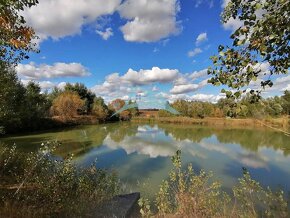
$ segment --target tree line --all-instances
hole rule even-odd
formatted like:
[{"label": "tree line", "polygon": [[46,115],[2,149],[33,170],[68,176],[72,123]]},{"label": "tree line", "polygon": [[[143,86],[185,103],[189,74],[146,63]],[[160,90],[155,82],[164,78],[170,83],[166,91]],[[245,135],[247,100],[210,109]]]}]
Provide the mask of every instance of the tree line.
[{"label": "tree line", "polygon": [[63,89],[55,88],[50,93],[41,91],[40,85],[34,82],[30,82],[25,86],[18,78],[14,68],[1,67],[0,88],[0,100],[1,104],[0,113],[0,129],[2,133],[11,133],[21,131],[31,131],[50,128],[53,128],[57,125],[66,124],[83,117],[84,116],[91,116],[98,121],[123,120],[127,120],[138,113],[138,108],[135,108],[124,111],[112,117],[115,112],[125,105],[125,101],[121,99],[116,99],[107,105],[102,97],[98,97],[93,93],[83,84],[79,83],[73,84],[67,83]]},{"label": "tree line", "polygon": [[[182,116],[197,118],[214,117],[220,117],[243,118],[260,118],[277,117],[285,115],[290,115],[290,91],[286,90],[283,95],[279,97],[277,96],[264,99],[257,101],[253,100],[253,96],[249,94],[244,96],[239,100],[232,98],[223,98],[219,100],[215,103],[196,101],[177,100],[170,105],[177,110],[180,114]],[[175,116],[163,110],[159,110],[159,117]]]}]

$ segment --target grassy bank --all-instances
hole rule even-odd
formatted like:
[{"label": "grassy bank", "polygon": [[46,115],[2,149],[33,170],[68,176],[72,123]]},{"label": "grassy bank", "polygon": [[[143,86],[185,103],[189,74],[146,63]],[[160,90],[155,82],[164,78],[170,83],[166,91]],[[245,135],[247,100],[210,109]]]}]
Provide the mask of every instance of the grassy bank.
[{"label": "grassy bank", "polygon": [[130,121],[135,122],[147,122],[152,123],[156,122],[163,123],[187,124],[201,125],[222,126],[246,126],[261,127],[269,125],[272,127],[276,127],[285,129],[289,128],[290,124],[290,120],[288,117],[274,118],[265,119],[261,120],[250,118],[241,119],[229,118],[207,118],[201,119],[186,117],[135,117]]},{"label": "grassy bank", "polygon": [[202,170],[198,173],[194,172],[192,164],[189,164],[186,168],[182,167],[181,152],[177,151],[176,155],[172,157],[173,168],[169,173],[168,179],[164,180],[160,186],[160,190],[156,193],[156,197],[154,203],[143,197],[139,201],[140,211],[143,217],[169,217],[173,218],[188,217],[197,217],[201,218],[210,217],[236,217],[240,218],[247,217],[289,217],[289,211],[287,207],[287,201],[282,190],[274,192],[269,188],[264,188],[256,181],[252,179],[249,172],[243,168],[243,177],[239,179],[237,184],[233,187],[231,195],[223,191],[220,182],[212,180],[213,172],[208,173]]},{"label": "grassy bank", "polygon": [[91,167],[82,169],[73,164],[71,156],[63,160],[54,157],[51,153],[60,144],[54,143],[47,143],[42,145],[38,152],[24,153],[17,150],[16,147],[8,147],[0,144],[0,211],[1,217],[96,217],[101,211],[102,205],[119,192],[119,181],[115,174],[96,168],[94,163]]}]

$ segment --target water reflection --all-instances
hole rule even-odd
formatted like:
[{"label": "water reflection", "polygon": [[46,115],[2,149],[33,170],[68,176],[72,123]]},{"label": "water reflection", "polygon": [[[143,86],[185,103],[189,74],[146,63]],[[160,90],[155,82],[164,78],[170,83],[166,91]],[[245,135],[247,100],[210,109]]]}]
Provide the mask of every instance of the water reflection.
[{"label": "water reflection", "polygon": [[103,125],[84,126],[66,130],[46,133],[0,139],[3,142],[10,144],[14,143],[21,145],[20,149],[29,151],[34,150],[44,141],[56,139],[62,142],[62,146],[56,151],[55,155],[64,157],[71,153],[75,153],[75,162],[82,166],[88,166],[97,160],[97,165],[103,168],[114,169],[133,192],[140,189],[136,186],[137,182],[146,182],[149,177],[151,186],[149,196],[156,192],[162,179],[167,178],[171,165],[170,158],[178,149],[182,150],[184,164],[192,163],[196,170],[203,169],[214,172],[217,179],[223,182],[225,190],[231,188],[241,174],[242,167],[248,168],[255,178],[265,185],[275,187],[279,185],[286,191],[290,191],[290,142],[289,137],[277,132],[270,131],[266,129],[240,129],[212,128],[201,126],[188,126],[167,124],[149,125],[143,125],[131,123],[120,123]]}]

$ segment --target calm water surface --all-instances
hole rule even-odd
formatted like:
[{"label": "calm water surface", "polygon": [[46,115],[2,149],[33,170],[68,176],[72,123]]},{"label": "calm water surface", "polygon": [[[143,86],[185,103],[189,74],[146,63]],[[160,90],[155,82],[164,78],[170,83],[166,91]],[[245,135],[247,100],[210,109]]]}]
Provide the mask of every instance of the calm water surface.
[{"label": "calm water surface", "polygon": [[[158,186],[162,180],[166,179],[172,166],[170,158],[179,149],[181,149],[184,166],[191,162],[197,171],[201,169],[214,172],[215,178],[221,181],[225,190],[232,187],[242,175],[242,167],[246,167],[255,179],[259,180],[263,185],[275,188],[282,188],[285,192],[290,192],[290,138],[283,134],[266,129],[230,129],[196,126],[165,124],[152,124],[117,123],[100,125],[86,126],[52,132],[9,137],[0,139],[0,141],[9,144],[16,143],[20,149],[29,152],[37,149],[42,142],[54,140],[59,140],[63,144],[54,154],[60,157],[65,157],[71,153],[75,154],[75,162],[81,166],[88,166],[97,160],[97,166],[102,168],[111,169],[117,172],[127,191],[140,191],[150,197],[158,190]],[[151,183],[144,187],[137,184]]]}]

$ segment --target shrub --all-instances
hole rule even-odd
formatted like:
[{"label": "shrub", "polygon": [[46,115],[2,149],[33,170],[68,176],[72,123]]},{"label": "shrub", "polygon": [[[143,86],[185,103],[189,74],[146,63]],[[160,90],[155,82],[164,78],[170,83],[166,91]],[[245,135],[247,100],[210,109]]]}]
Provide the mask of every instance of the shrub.
[{"label": "shrub", "polygon": [[68,91],[61,94],[55,99],[54,98],[53,104],[51,109],[52,113],[52,115],[56,116],[60,116],[64,121],[66,121],[70,120],[77,115],[79,110],[82,110],[85,104],[84,100],[81,100],[80,96],[76,93]]},{"label": "shrub", "polygon": [[57,217],[80,217],[93,216],[99,213],[101,209],[101,205],[118,193],[119,185],[116,175],[96,168],[94,164],[90,168],[84,169],[79,169],[73,164],[71,156],[65,160],[57,160],[51,155],[51,151],[58,144],[54,143],[46,143],[37,153],[22,153],[17,151],[16,147],[9,148],[5,146],[1,146],[0,155],[0,197],[0,214],[4,217]]},{"label": "shrub", "polygon": [[[251,178],[250,174],[244,168],[244,176],[240,179],[238,184],[233,189],[233,197],[222,191],[220,182],[211,182],[213,173],[207,173],[201,169],[200,174],[195,174],[193,170],[192,165],[188,165],[186,170],[182,169],[181,155],[179,150],[172,159],[174,168],[169,174],[169,179],[162,182],[158,193],[157,193],[155,202],[156,212],[155,216],[168,217],[228,217],[288,217],[287,203],[284,198],[282,191],[272,192],[269,188],[265,189],[261,187],[259,183]],[[145,217],[150,217],[153,213],[148,199],[140,199],[139,204],[141,208],[140,212]]]}]

